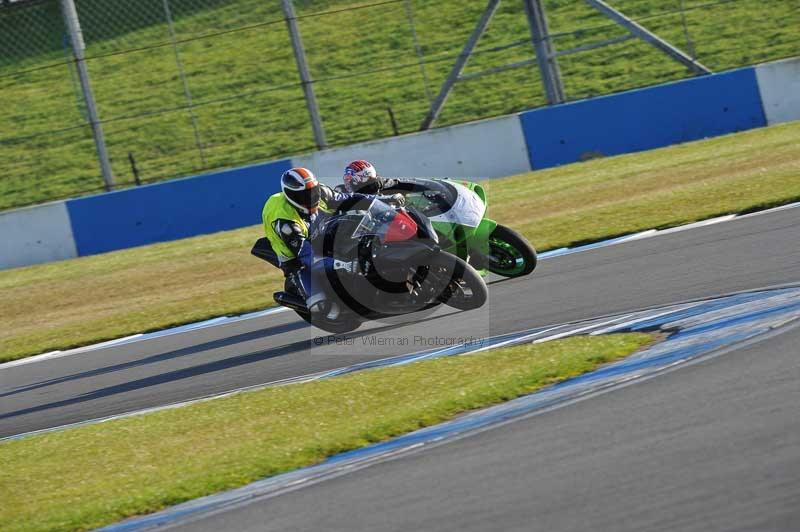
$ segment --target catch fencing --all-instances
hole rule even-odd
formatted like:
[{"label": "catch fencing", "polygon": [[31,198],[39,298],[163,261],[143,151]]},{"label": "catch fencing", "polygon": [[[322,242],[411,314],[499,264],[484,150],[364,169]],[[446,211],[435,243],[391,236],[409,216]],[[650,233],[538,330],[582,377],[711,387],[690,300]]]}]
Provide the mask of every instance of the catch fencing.
[{"label": "catch fencing", "polygon": [[600,95],[800,54],[800,7],[797,0],[609,0],[386,0],[357,3],[347,0],[0,0],[0,179],[0,209],[139,184],[280,157]]}]

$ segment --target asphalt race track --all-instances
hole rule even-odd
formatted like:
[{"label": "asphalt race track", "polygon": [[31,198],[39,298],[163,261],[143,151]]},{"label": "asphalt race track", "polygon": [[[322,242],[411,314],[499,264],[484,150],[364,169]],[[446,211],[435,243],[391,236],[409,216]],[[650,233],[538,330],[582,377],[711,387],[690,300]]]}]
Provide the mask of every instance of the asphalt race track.
[{"label": "asphalt race track", "polygon": [[[493,335],[739,291],[800,282],[800,209],[788,209],[555,258],[542,262],[533,277],[492,283],[488,306],[466,314],[449,310],[400,327],[371,322],[352,335],[350,345],[331,345],[314,329],[308,327],[289,312],[0,369],[0,437],[128,412],[203,396],[431,347],[417,343],[415,339],[466,338]],[[761,386],[755,378],[751,387]]]}]

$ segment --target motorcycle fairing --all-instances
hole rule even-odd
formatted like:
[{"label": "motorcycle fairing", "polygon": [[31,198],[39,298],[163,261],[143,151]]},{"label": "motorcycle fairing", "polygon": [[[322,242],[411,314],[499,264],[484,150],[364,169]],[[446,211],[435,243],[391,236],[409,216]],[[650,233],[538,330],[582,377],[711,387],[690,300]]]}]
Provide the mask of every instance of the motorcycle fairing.
[{"label": "motorcycle fairing", "polygon": [[485,214],[486,209],[486,205],[477,194],[465,186],[456,182],[451,181],[447,183],[457,190],[457,194],[454,203],[450,209],[435,216],[430,217],[431,222],[437,222],[461,225],[468,227],[478,227]]}]

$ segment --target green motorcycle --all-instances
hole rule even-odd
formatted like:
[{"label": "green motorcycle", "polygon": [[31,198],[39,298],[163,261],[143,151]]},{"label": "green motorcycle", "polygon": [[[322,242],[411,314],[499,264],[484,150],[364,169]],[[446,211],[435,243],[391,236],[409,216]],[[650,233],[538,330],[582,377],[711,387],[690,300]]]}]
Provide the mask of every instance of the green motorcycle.
[{"label": "green motorcycle", "polygon": [[414,178],[405,180],[419,184],[418,189],[406,194],[406,202],[428,217],[439,236],[442,249],[467,261],[478,270],[486,270],[505,277],[517,277],[530,274],[535,269],[537,262],[536,251],[526,239],[513,230],[485,217],[488,202],[482,185],[462,180]]}]

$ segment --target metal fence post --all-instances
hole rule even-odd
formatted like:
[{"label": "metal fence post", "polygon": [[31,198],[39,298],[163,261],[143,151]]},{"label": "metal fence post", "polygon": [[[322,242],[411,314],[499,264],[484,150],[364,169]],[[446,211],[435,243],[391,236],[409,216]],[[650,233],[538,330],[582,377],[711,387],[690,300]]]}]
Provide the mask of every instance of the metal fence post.
[{"label": "metal fence post", "polygon": [[91,126],[102,174],[107,192],[114,188],[114,180],[111,166],[105,142],[101,121],[100,121],[92,91],[88,70],[85,60],[85,47],[77,11],[74,0],[61,0],[62,10],[67,29],[69,34],[84,99],[87,109],[88,118]]},{"label": "metal fence post", "polygon": [[282,0],[283,8],[297,65],[311,121],[312,128],[316,144],[319,149],[323,149],[327,147],[325,134],[318,106],[313,87],[313,82],[310,75],[302,42],[298,27],[294,8],[293,4],[293,0]]},{"label": "metal fence post", "polygon": [[687,48],[690,56],[693,60],[697,59],[696,49],[695,48],[694,43],[691,37],[687,23],[685,6],[684,4],[684,0],[680,0],[681,22],[686,43]]},{"label": "metal fence post", "polygon": [[405,0],[404,4],[412,36],[413,41],[419,64],[424,87],[425,94],[429,105],[433,102],[433,99],[429,84],[429,80],[425,68],[425,62],[421,45],[420,44],[417,32],[414,18],[413,7],[410,0]]},{"label": "metal fence post", "polygon": [[565,98],[563,85],[557,60],[549,33],[545,10],[541,0],[523,0],[524,7],[529,24],[534,49],[548,104],[552,105],[565,102]]},{"label": "metal fence post", "polygon": [[195,140],[201,159],[204,169],[208,166],[207,160],[200,135],[197,117],[194,111],[192,96],[185,73],[185,70],[180,55],[177,43],[177,36],[175,31],[174,22],[171,9],[169,4],[169,0],[163,0],[163,5],[165,17],[167,21],[174,54],[186,101],[192,125]]}]

